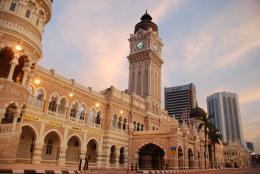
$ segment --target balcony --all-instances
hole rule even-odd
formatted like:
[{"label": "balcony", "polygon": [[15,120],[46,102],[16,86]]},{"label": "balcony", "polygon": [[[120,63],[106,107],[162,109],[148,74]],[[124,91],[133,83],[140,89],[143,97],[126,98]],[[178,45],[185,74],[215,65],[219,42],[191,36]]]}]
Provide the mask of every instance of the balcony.
[{"label": "balcony", "polygon": [[[29,99],[26,106],[25,113],[25,117],[30,119],[32,117],[36,118],[36,117],[44,119],[56,119],[60,121],[74,123],[74,124],[83,125],[87,125],[91,127],[97,128],[101,128],[101,125],[99,124],[94,123],[86,121],[86,117],[83,119],[81,119],[80,114],[79,112],[71,114],[68,110],[67,107],[64,111],[64,113],[56,111],[48,110],[45,106],[47,102],[36,100],[38,99]],[[70,116],[73,115],[74,117]],[[46,110],[48,111],[43,111]],[[3,130],[4,132],[4,127]]]}]

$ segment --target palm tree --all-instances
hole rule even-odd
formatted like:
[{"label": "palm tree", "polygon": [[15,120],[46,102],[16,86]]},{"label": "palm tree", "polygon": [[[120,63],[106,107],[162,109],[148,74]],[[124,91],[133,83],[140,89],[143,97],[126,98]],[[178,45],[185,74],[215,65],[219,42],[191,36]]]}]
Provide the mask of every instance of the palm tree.
[{"label": "palm tree", "polygon": [[205,138],[204,145],[205,151],[204,155],[205,159],[205,169],[206,167],[207,161],[206,157],[208,142],[207,140],[208,138],[209,127],[213,124],[212,123],[208,121],[208,118],[207,113],[201,108],[197,107],[193,109],[192,109],[190,113],[190,117],[193,118],[194,118],[199,121],[198,130],[199,131],[203,128]]},{"label": "palm tree", "polygon": [[213,146],[214,163],[215,168],[217,167],[216,164],[216,144],[220,144],[220,142],[222,139],[223,138],[221,132],[220,134],[220,130],[218,129],[212,124],[209,128],[209,132],[208,136],[210,141]]}]

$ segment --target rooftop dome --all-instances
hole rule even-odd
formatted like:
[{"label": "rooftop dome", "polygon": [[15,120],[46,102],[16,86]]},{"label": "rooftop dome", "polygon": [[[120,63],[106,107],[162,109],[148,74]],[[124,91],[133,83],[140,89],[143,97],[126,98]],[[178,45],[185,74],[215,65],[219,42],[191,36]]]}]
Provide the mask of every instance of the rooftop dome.
[{"label": "rooftop dome", "polygon": [[141,18],[140,17],[141,21],[135,25],[135,28],[134,33],[136,33],[140,28],[146,31],[151,27],[154,32],[158,32],[158,28],[156,24],[152,22],[152,16],[151,18],[150,14],[147,13],[147,9],[145,13]]},{"label": "rooftop dome", "polygon": [[190,112],[190,117],[192,118],[203,117],[201,116],[205,117],[204,116],[206,117],[207,113],[201,108],[199,107],[195,107],[197,108],[193,108]]}]

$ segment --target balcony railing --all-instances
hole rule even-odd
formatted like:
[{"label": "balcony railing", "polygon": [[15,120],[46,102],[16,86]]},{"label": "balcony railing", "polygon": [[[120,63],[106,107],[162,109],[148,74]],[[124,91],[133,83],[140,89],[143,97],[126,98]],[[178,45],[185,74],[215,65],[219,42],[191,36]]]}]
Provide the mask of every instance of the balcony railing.
[{"label": "balcony railing", "polygon": [[101,125],[99,124],[94,123],[90,122],[88,122],[88,125],[96,128],[101,128]]},{"label": "balcony railing", "polygon": [[0,134],[5,134],[12,131],[13,124],[11,123],[9,124],[1,124],[0,127]]},{"label": "balcony railing", "polygon": [[44,112],[44,101],[41,101],[33,99],[29,99],[28,103],[27,103],[25,112],[33,113],[33,115],[40,116],[46,115],[51,118],[54,118],[65,121],[70,121],[70,122],[83,125],[84,124],[88,125],[92,127],[99,128],[101,128],[101,126],[100,124],[96,124],[91,122],[85,121],[86,117],[85,119],[80,119],[80,113],[73,114],[76,116],[74,117],[70,116],[70,112],[65,112],[64,110],[64,113],[60,113],[57,108],[57,111],[53,111],[46,109],[48,110]]}]

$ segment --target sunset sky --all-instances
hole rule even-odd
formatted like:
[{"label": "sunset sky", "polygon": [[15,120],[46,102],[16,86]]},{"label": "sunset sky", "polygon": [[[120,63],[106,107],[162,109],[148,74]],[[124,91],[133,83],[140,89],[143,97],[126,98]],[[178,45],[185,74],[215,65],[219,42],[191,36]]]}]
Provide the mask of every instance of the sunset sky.
[{"label": "sunset sky", "polygon": [[159,34],[164,44],[162,56],[164,63],[162,69],[162,88],[167,87],[192,83],[196,85],[198,104],[206,110],[206,97],[214,92],[229,91],[237,93],[239,97],[245,139],[254,143],[256,152],[260,152],[260,24],[260,0],[219,0],[215,1],[205,0],[149,0],[145,1],[135,0],[124,1],[116,0],[54,0],[52,19],[45,29],[43,37],[43,55],[40,65],[46,68],[54,68],[57,73],[69,78],[74,78],[76,82],[86,86],[91,86],[94,90],[98,91],[113,85],[117,88],[123,90],[128,87],[128,61],[126,57],[129,53],[128,37],[133,32],[135,24],[139,22],[146,8],[159,28]]}]

